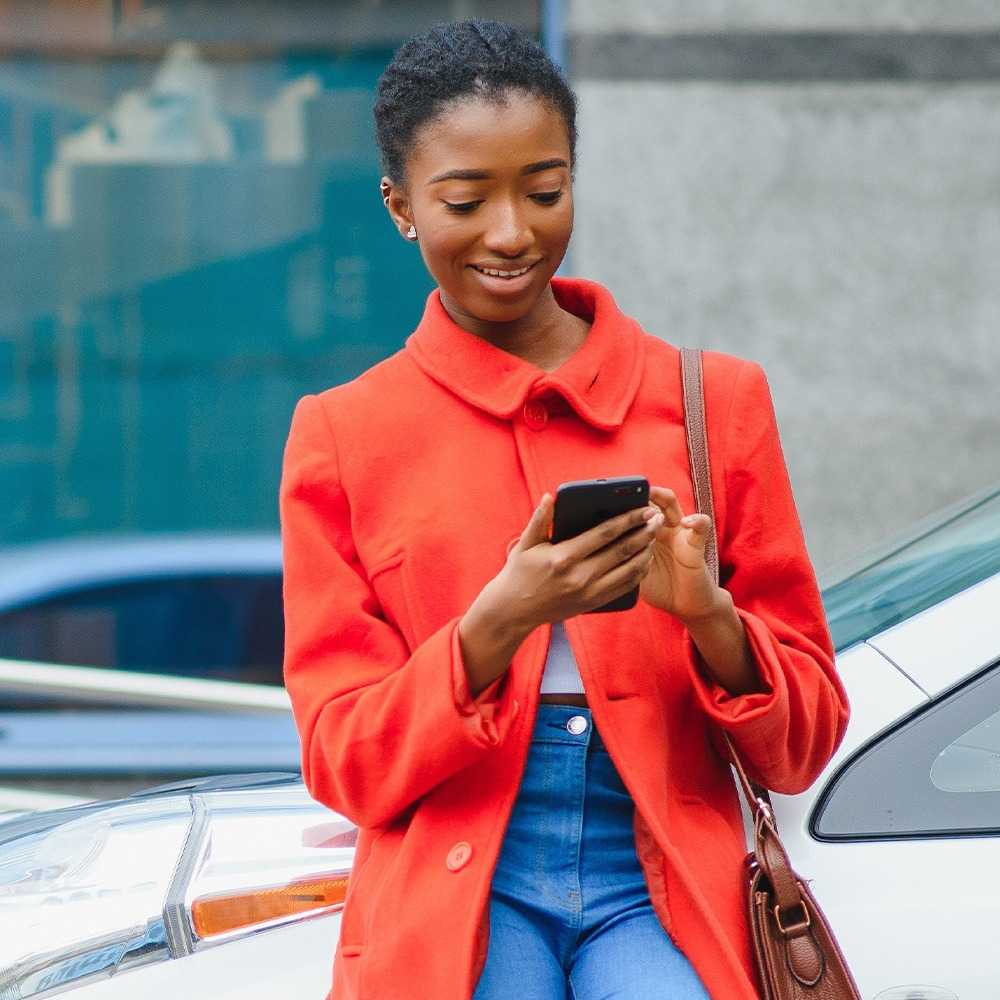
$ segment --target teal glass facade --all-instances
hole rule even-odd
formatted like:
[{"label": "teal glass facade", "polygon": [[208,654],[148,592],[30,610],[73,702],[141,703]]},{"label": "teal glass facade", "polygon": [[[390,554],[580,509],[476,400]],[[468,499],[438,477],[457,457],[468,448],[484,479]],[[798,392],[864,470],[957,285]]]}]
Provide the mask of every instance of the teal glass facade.
[{"label": "teal glass facade", "polygon": [[0,60],[0,493],[0,543],[94,532],[276,528],[281,452],[294,402],[302,395],[351,378],[403,344],[432,286],[416,249],[398,238],[382,207],[370,109],[374,84],[392,48],[217,57],[180,42],[153,56],[92,59],[21,55]]}]

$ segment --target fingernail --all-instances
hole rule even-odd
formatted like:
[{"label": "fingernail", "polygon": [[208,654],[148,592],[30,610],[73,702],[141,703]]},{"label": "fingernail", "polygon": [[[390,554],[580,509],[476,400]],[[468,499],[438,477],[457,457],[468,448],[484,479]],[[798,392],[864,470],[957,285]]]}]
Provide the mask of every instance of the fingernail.
[{"label": "fingernail", "polygon": [[660,513],[656,508],[647,507],[643,512],[642,516],[643,520],[648,521]]}]

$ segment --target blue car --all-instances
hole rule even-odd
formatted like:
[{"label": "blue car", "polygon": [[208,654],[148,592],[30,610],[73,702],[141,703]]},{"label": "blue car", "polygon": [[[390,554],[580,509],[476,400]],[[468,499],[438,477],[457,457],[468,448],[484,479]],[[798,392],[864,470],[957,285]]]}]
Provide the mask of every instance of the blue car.
[{"label": "blue car", "polygon": [[[176,534],[91,537],[43,542],[0,550],[0,659],[144,672],[182,677],[280,685],[283,638],[280,541],[277,534]],[[298,771],[299,743],[291,717],[277,713],[193,711],[120,707],[78,698],[0,689],[0,785],[102,797],[191,776],[264,770]]]}]

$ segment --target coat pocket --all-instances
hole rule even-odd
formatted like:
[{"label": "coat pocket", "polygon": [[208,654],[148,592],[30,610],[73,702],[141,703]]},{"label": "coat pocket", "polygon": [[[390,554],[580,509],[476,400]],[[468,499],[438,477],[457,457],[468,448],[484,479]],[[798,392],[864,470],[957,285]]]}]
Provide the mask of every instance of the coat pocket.
[{"label": "coat pocket", "polygon": [[410,651],[415,648],[415,642],[412,617],[404,582],[404,567],[405,553],[400,551],[379,561],[368,573],[370,583],[375,593],[385,619],[401,633]]}]

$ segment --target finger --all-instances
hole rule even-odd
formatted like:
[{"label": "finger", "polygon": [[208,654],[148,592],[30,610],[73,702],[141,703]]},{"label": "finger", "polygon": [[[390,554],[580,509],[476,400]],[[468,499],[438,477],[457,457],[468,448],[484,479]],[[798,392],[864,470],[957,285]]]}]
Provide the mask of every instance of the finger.
[{"label": "finger", "polygon": [[637,586],[649,571],[652,560],[652,549],[648,546],[633,554],[630,558],[616,566],[598,579],[594,580],[587,593],[594,598],[591,607],[598,607],[621,596]]},{"label": "finger", "polygon": [[559,546],[565,546],[570,559],[580,560],[612,543],[626,532],[642,525],[649,519],[656,515],[656,507],[645,505],[608,519],[590,529],[560,543]]},{"label": "finger", "polygon": [[683,511],[673,490],[663,487],[652,486],[650,490],[650,501],[662,510],[665,516],[665,523],[670,527],[675,527],[682,521]]},{"label": "finger", "polygon": [[533,512],[514,549],[521,551],[548,541],[550,532],[553,508],[553,502],[551,494],[546,491]]},{"label": "finger", "polygon": [[653,518],[638,527],[631,530],[597,552],[592,554],[582,561],[594,579],[599,578],[614,568],[630,559],[637,553],[654,545],[657,532],[664,524],[664,515],[658,510]]}]

